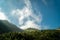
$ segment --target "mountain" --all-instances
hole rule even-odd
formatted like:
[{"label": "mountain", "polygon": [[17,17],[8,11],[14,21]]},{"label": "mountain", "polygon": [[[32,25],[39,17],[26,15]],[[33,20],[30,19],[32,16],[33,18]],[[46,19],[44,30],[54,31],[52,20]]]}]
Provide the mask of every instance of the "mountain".
[{"label": "mountain", "polygon": [[0,20],[0,33],[12,32],[18,32],[23,31],[15,25],[11,23],[6,20]]},{"label": "mountain", "polygon": [[38,30],[40,29],[31,28],[29,28],[27,29],[24,30]]},{"label": "mountain", "polygon": [[39,31],[41,30],[33,28],[29,28],[24,30],[26,32],[28,32]]}]

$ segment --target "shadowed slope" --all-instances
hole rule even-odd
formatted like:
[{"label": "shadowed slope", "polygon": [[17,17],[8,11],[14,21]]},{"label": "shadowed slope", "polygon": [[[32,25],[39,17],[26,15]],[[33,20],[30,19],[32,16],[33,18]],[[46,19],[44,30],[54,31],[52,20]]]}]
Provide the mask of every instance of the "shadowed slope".
[{"label": "shadowed slope", "polygon": [[18,32],[23,31],[17,27],[18,26],[11,24],[13,23],[10,23],[6,20],[0,20],[0,33],[11,32],[16,32],[16,31]]}]

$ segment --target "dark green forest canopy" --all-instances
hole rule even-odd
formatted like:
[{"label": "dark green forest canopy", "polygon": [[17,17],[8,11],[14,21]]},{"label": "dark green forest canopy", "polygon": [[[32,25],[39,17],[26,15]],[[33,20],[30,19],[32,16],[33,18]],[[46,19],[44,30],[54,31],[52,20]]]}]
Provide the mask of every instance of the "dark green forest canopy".
[{"label": "dark green forest canopy", "polygon": [[0,35],[0,40],[60,40],[60,30],[40,30],[42,31],[38,30],[27,30],[29,31],[26,30],[22,32],[12,32],[1,34]]}]

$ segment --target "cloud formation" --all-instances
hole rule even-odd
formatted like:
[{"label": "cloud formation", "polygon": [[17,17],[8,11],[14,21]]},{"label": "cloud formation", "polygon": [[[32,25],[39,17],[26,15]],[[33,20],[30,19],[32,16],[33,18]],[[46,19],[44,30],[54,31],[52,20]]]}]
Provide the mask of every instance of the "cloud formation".
[{"label": "cloud formation", "polygon": [[25,5],[23,9],[17,9],[12,11],[12,15],[17,16],[19,21],[20,28],[22,29],[33,28],[37,29],[41,29],[40,25],[36,24],[40,22],[41,22],[42,17],[41,16],[38,11],[36,12],[40,15],[36,15],[33,11],[31,4],[29,0],[24,0],[25,4]]},{"label": "cloud formation", "polygon": [[1,7],[0,10],[0,20],[7,20],[7,18],[5,14],[1,11]]},{"label": "cloud formation", "polygon": [[30,21],[28,20],[25,24],[20,27],[22,29],[30,28],[41,29],[38,27],[41,27],[33,22],[35,21]]}]

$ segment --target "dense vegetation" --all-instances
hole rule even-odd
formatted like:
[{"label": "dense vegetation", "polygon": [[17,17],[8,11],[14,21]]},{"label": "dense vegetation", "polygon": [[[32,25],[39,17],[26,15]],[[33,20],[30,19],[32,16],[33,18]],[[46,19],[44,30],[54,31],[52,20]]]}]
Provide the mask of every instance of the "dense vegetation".
[{"label": "dense vegetation", "polygon": [[26,30],[22,32],[12,32],[1,34],[0,35],[0,40],[60,40],[60,30],[40,30],[42,31],[36,30]]}]

